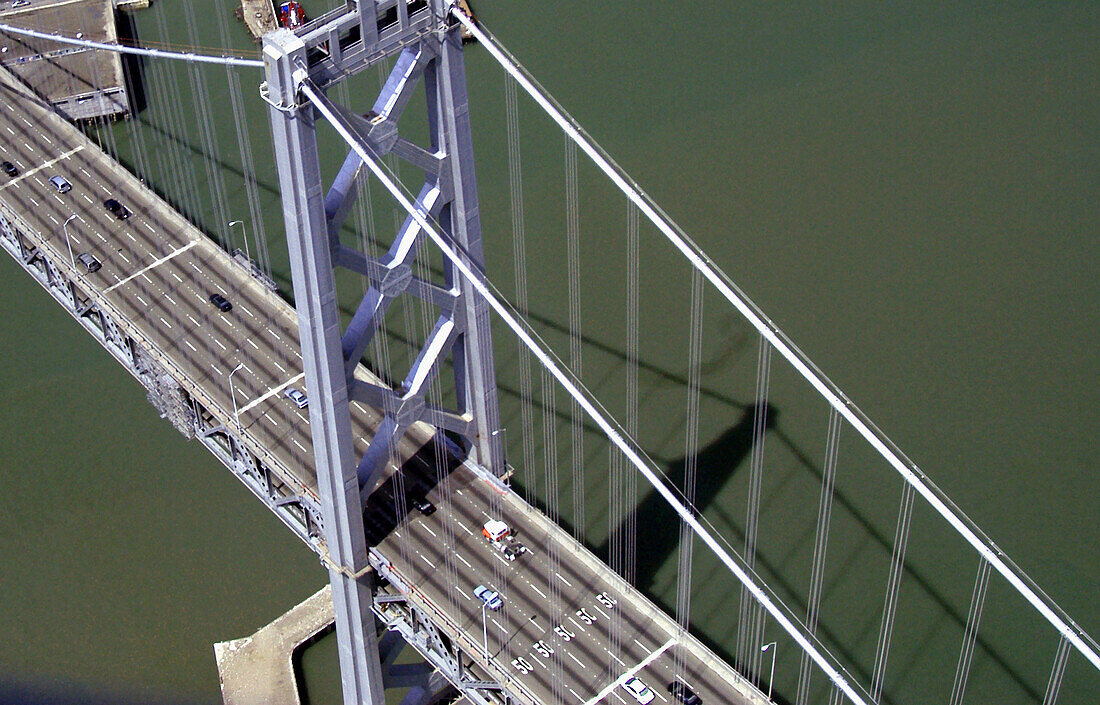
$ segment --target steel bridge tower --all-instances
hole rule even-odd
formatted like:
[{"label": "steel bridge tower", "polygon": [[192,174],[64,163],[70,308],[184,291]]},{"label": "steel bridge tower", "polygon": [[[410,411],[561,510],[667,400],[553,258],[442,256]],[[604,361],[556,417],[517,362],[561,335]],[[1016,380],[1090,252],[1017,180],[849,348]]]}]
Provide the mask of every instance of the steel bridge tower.
[{"label": "steel bridge tower", "polygon": [[[336,620],[345,704],[383,704],[383,685],[372,604],[373,594],[362,515],[363,500],[383,478],[393,448],[410,425],[423,420],[460,441],[462,452],[498,476],[505,471],[487,306],[445,259],[443,286],[416,276],[414,266],[424,233],[411,216],[406,218],[387,253],[377,258],[341,243],[339,235],[366,172],[362,159],[350,150],[331,185],[324,185],[316,135],[317,109],[300,95],[305,86],[324,97],[327,106],[371,156],[395,155],[425,174],[415,207],[438,222],[444,234],[478,267],[484,265],[460,28],[448,15],[450,1],[353,0],[295,32],[280,30],[263,37],[266,84],[260,91],[269,103],[309,402],[309,411]],[[352,375],[395,299],[402,296],[424,299],[439,310],[435,325],[408,372],[386,370],[397,385],[367,382]],[[333,102],[327,94],[337,84],[396,55],[396,61],[372,109],[363,116]],[[366,277],[370,284],[346,330],[341,329],[334,268],[344,267]],[[349,404],[355,400],[384,411],[384,419],[364,455],[353,449]],[[402,137],[398,124],[418,82],[424,84],[429,145],[418,145]],[[449,353],[453,369],[456,409],[429,405],[425,395]]]}]

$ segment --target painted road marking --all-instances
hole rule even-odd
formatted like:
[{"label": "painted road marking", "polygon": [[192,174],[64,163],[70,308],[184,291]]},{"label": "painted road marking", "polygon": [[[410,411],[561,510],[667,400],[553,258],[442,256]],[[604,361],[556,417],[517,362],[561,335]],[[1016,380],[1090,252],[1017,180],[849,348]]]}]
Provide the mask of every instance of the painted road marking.
[{"label": "painted road marking", "polygon": [[245,406],[238,410],[238,414],[242,414],[274,395],[278,394],[289,386],[305,378],[303,372],[280,385],[269,389],[266,393],[255,399]]},{"label": "painted road marking", "polygon": [[112,290],[136,277],[169,260],[196,245],[198,241],[193,241],[188,244],[175,250],[167,255],[153,262],[144,268],[113,285],[104,291],[104,295],[108,293]]},{"label": "painted road marking", "polygon": [[2,186],[0,186],[0,190],[18,182],[25,178],[34,174],[62,160],[67,159],[73,154],[83,149],[83,144],[77,147],[64,153],[58,157],[51,160],[47,161],[40,165],[24,171],[21,175],[11,180]]},{"label": "painted road marking", "polygon": [[669,648],[677,643],[677,639],[670,639],[658,649],[654,651],[638,664],[624,673],[617,679],[609,684],[594,697],[585,703],[585,705],[595,705],[623,683],[627,681],[661,655]]}]

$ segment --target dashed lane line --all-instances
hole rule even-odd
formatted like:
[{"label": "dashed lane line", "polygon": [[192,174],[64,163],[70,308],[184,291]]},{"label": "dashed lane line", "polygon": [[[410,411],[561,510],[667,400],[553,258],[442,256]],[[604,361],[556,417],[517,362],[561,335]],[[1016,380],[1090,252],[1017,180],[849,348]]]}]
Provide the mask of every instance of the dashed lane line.
[{"label": "dashed lane line", "polygon": [[2,186],[0,186],[0,190],[17,183],[29,176],[33,175],[42,170],[45,169],[59,161],[67,159],[73,154],[83,149],[83,144],[75,148],[70,150],[51,160],[49,160],[38,166],[26,170],[19,176],[9,181]]},{"label": "dashed lane line", "polygon": [[104,290],[104,294],[110,293],[114,289],[123,284],[163,263],[184,252],[196,245],[199,241],[195,240],[182,247],[178,248],[167,255],[153,262],[141,270],[132,274],[119,282],[111,286]]}]

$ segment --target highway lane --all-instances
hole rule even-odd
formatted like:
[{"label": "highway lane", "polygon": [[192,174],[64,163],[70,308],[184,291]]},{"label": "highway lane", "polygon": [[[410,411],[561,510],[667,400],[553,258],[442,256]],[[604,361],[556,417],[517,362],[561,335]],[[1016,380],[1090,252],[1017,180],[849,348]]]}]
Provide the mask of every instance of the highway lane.
[{"label": "highway lane", "polygon": [[[181,369],[190,384],[215,401],[226,424],[235,424],[233,408],[254,449],[316,492],[308,414],[282,396],[288,384],[304,390],[296,314],[132,178],[103,159],[99,150],[39,106],[36,101],[6,87],[0,89],[0,157],[15,162],[21,175],[0,185],[0,198],[14,207],[30,227],[62,254],[68,250],[62,222],[76,214],[68,229],[74,253],[91,252],[102,262],[102,270],[82,277]],[[529,510],[518,510],[486,482],[461,469],[440,481],[430,496],[441,508],[433,516],[405,515],[379,546],[433,603],[448,606],[449,613],[472,635],[480,634],[482,613],[472,589],[482,583],[500,591],[506,603],[499,613],[487,613],[489,651],[545,701],[584,704],[632,701],[616,684],[634,672],[651,687],[660,703],[669,701],[665,685],[679,673],[709,703],[745,702],[727,670],[711,668],[693,648],[682,648],[672,624],[637,608],[637,596],[626,595],[608,570],[578,559],[576,548]],[[509,520],[532,550],[513,563],[506,562],[480,534],[480,526],[490,517]],[[352,403],[356,450],[363,451],[381,416],[374,409]],[[400,443],[398,462],[411,458],[431,433],[422,425]],[[117,197],[134,215],[118,221],[101,203],[107,197]],[[207,299],[215,291],[224,294],[235,306],[228,314],[216,310]],[[70,192],[59,195],[47,179],[58,172],[74,186]],[[626,626],[617,640],[611,632],[613,622]],[[239,362],[242,366],[229,385],[229,373]]]}]

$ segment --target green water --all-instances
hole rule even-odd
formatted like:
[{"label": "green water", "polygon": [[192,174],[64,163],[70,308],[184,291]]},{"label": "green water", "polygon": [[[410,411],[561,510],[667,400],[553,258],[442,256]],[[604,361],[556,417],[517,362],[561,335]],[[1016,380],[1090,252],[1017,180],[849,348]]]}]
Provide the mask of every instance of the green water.
[{"label": "green water", "polygon": [[[698,7],[614,1],[556,6],[482,1],[478,15],[693,238],[994,540],[1091,634],[1100,633],[1100,530],[1096,529],[1097,329],[1100,313],[1095,261],[1100,220],[1100,11],[1092,3],[784,3]],[[219,464],[156,417],[138,385],[8,258],[3,258],[3,367],[2,516],[0,685],[34,688],[78,702],[98,693],[121,702],[219,702],[211,643],[248,634],[315,590],[325,579],[314,558]],[[827,642],[849,644],[838,655],[864,679],[871,663],[901,486],[846,427],[841,435],[838,487],[822,617]],[[918,504],[886,692],[894,702],[947,702],[977,562]],[[775,358],[770,393],[776,424],[765,445],[760,569],[783,598],[805,599],[827,412]],[[704,303],[701,467],[709,481],[705,514],[737,547],[743,539],[748,463],[741,432],[755,389],[756,339],[710,294]],[[642,227],[641,439],[659,465],[674,470],[683,454],[689,275],[651,231]],[[616,413],[623,407],[625,207],[588,166],[580,169],[586,381]],[[548,340],[567,357],[562,139],[521,103],[532,310]],[[967,702],[1040,702],[1057,641],[993,578]],[[502,80],[476,47],[467,58],[490,275],[509,293],[512,275]],[[692,620],[705,640],[728,654],[736,640],[737,594],[697,547]],[[256,72],[240,75],[260,180],[259,196],[277,279],[287,272],[265,109],[255,96]],[[543,448],[520,444],[516,348],[497,333],[498,361],[513,464],[533,453],[534,468],[520,468],[520,483],[544,497]],[[248,219],[224,70],[207,72],[232,219]],[[187,152],[163,147],[148,158],[148,179],[221,237],[219,212],[179,174]],[[606,454],[589,433],[583,511],[589,545],[600,548],[607,535]],[[175,69],[180,103],[153,97],[143,117],[202,152],[187,70]],[[650,532],[639,584],[667,606],[675,603],[675,556],[666,532]],[[133,16],[141,39],[187,43],[182,1],[164,0]],[[332,638],[307,651],[303,664],[317,703],[334,701]],[[1091,703],[1100,681],[1080,657],[1072,657],[1060,703]],[[225,17],[235,47],[253,47],[222,1],[197,27],[203,46],[223,43],[211,17]],[[558,433],[563,519],[577,519],[566,426]],[[776,691],[793,701],[795,646],[783,644],[777,658]],[[163,90],[170,78],[146,65],[147,88]],[[120,124],[112,137],[125,155],[132,133]],[[375,208],[376,224],[392,222],[390,211]],[[196,186],[209,178],[197,160]]]}]

